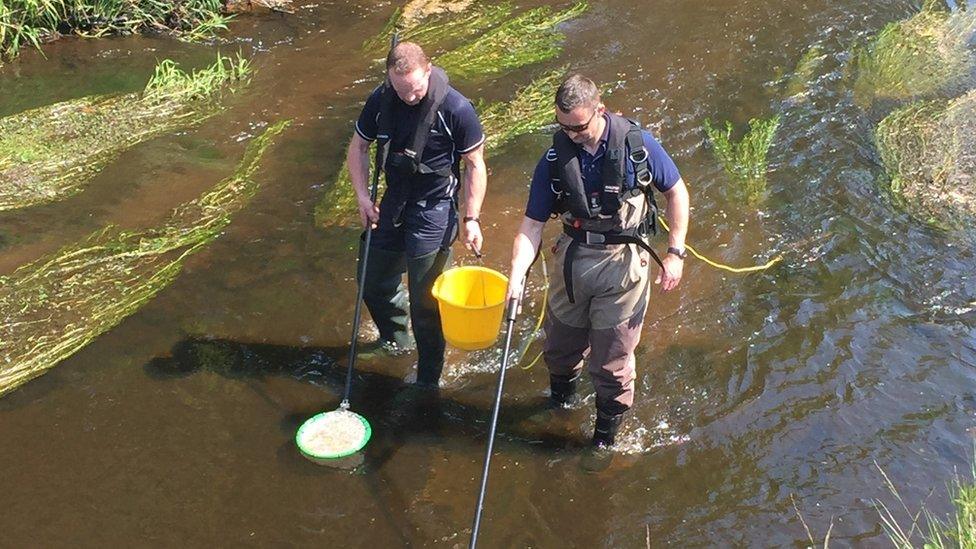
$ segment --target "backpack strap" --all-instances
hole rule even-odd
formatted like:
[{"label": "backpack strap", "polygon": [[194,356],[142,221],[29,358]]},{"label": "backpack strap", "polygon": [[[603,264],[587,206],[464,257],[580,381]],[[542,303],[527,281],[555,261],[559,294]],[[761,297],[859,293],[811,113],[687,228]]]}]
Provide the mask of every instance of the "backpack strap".
[{"label": "backpack strap", "polygon": [[[445,72],[438,67],[432,67],[427,96],[421,101],[422,109],[421,119],[413,132],[409,148],[402,152],[411,158],[416,168],[416,173],[435,174],[444,177],[452,176],[453,171],[451,166],[437,170],[433,170],[421,162],[431,130],[437,122],[438,112],[450,90],[448,78]],[[397,95],[388,79],[384,86],[380,107],[377,136],[378,143],[388,149],[389,144],[396,129],[396,119],[394,111]],[[384,155],[384,165],[388,150]]]}]

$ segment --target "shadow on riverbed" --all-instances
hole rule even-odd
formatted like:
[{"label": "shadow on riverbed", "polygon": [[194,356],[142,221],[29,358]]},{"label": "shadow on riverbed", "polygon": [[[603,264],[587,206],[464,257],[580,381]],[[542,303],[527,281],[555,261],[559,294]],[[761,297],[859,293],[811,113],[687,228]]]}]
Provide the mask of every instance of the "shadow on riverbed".
[{"label": "shadow on riverbed", "polygon": [[[189,376],[200,371],[208,371],[246,383],[264,400],[282,413],[280,421],[282,431],[293,434],[305,419],[319,412],[337,408],[341,399],[346,374],[348,347],[298,347],[257,343],[245,343],[222,339],[188,338],[175,345],[169,356],[154,358],[144,368],[151,378],[163,381]],[[408,441],[436,443],[458,438],[484,441],[487,432],[495,383],[462,392],[443,388],[437,393],[417,389],[396,376],[357,368],[354,374],[351,402],[353,410],[367,418],[374,426],[374,439],[369,448],[392,445],[391,452]],[[525,420],[545,407],[545,398],[538,398],[503,401],[503,411],[499,426],[499,436],[524,448],[548,454],[554,450],[584,447],[588,441],[579,433],[574,436],[547,432],[545,428],[524,428]],[[377,454],[366,458],[376,466],[381,466],[389,455],[376,462]],[[323,390],[310,398],[308,385],[312,385]]]}]

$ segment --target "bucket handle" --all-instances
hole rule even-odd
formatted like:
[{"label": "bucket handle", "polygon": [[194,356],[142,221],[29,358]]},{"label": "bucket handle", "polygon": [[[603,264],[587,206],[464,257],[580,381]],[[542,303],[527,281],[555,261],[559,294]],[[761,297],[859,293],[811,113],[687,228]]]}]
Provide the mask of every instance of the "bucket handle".
[{"label": "bucket handle", "polygon": [[[485,307],[487,303],[486,289],[485,282],[485,274],[482,270],[479,274],[479,280],[481,289],[482,307]],[[480,267],[484,267],[483,255],[480,250],[477,246],[473,246],[473,251],[477,259],[478,263]]]}]

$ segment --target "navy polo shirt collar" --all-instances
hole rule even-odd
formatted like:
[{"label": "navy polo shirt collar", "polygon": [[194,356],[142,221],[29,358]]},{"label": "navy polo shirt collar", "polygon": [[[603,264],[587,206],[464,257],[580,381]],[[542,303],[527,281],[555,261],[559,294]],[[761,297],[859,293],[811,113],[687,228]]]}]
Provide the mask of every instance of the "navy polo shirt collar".
[{"label": "navy polo shirt collar", "polygon": [[603,117],[605,121],[605,127],[600,139],[600,144],[594,154],[589,153],[583,145],[578,145],[581,160],[585,160],[589,162],[594,162],[602,158],[606,152],[608,145],[610,126],[610,121],[608,115],[604,112]]}]

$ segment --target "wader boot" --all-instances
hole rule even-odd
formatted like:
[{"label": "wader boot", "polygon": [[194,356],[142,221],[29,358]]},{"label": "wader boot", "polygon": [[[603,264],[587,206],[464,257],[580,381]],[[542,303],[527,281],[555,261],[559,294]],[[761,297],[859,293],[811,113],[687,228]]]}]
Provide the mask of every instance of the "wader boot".
[{"label": "wader boot", "polygon": [[544,410],[533,414],[525,420],[524,426],[535,435],[555,436],[568,439],[579,437],[579,422],[574,420],[571,404],[578,384],[579,373],[567,375],[550,374],[550,394]]},{"label": "wader boot", "polygon": [[623,413],[607,414],[598,408],[591,448],[582,456],[580,464],[581,468],[588,472],[595,473],[607,470],[614,461],[614,453],[612,448],[616,440],[616,436],[623,418]]},{"label": "wader boot", "polygon": [[549,407],[553,409],[569,408],[572,397],[575,395],[579,375],[568,375],[550,374],[550,388]]},{"label": "wader boot", "polygon": [[436,279],[450,262],[451,254],[450,249],[443,249],[420,257],[407,259],[408,282],[410,298],[410,314],[418,355],[417,377],[416,384],[422,386],[437,388],[444,364],[444,355],[446,344],[443,334],[438,306],[432,294],[432,288]]},{"label": "wader boot", "polygon": [[593,446],[600,448],[609,448],[614,445],[617,433],[621,424],[623,418],[623,414],[606,414],[598,410],[595,425],[592,441]]},{"label": "wader boot", "polygon": [[[406,288],[402,281],[402,274],[406,271],[404,254],[371,247],[367,269],[365,274],[363,299],[380,334],[380,345],[390,345],[402,350],[410,347],[410,339],[407,329],[407,297]],[[357,274],[362,263],[362,242],[361,242]]]}]

